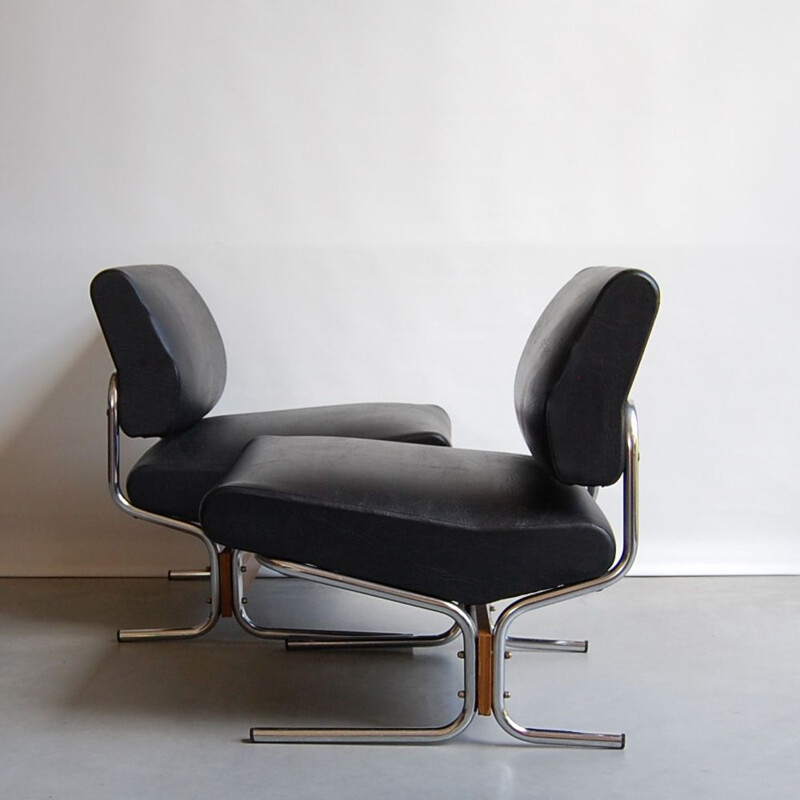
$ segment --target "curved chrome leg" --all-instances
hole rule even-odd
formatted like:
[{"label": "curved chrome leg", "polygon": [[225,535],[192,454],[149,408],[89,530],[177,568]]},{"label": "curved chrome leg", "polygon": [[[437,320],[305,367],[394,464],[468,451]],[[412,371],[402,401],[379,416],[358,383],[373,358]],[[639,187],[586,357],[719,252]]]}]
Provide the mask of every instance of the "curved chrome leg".
[{"label": "curved chrome leg", "polygon": [[[522,637],[506,636],[506,647],[508,650],[529,651],[538,651],[587,653],[589,645],[588,640],[576,640],[554,639]],[[495,610],[494,606],[489,606],[490,613]]]},{"label": "curved chrome leg", "polygon": [[210,566],[208,574],[210,596],[208,600],[209,610],[206,619],[196,626],[185,628],[167,628],[118,630],[117,635],[118,641],[123,642],[155,640],[196,638],[205,634],[215,626],[220,615],[219,561],[217,547],[198,526],[169,518],[140,509],[132,505],[123,492],[120,485],[120,437],[119,430],[117,377],[115,372],[109,381],[107,414],[108,458],[108,485],[113,502],[124,512],[138,519],[157,524],[188,534],[200,540],[206,549]]},{"label": "curved chrome leg", "polygon": [[460,608],[452,603],[327,572],[306,566],[278,560],[264,560],[267,566],[285,574],[296,575],[312,581],[445,614],[451,618],[464,638],[464,689],[459,693],[463,701],[461,711],[449,724],[433,728],[252,728],[250,733],[251,741],[258,743],[276,742],[291,743],[425,743],[450,739],[462,732],[473,720],[476,712],[476,646],[477,632],[473,620]]},{"label": "curved chrome leg", "polygon": [[232,579],[234,589],[233,596],[233,610],[235,619],[245,631],[258,638],[270,640],[287,640],[293,637],[313,637],[318,640],[327,638],[351,640],[359,636],[359,632],[349,631],[324,631],[312,629],[286,628],[265,627],[255,623],[246,611],[246,599],[244,595],[244,568],[242,563],[243,551],[237,550],[233,552],[232,565],[233,574]]},{"label": "curved chrome leg", "polygon": [[245,605],[244,588],[244,568],[242,563],[243,551],[234,551],[232,560],[233,602],[234,617],[245,631],[256,637],[269,640],[284,640],[287,649],[356,649],[410,647],[414,646],[429,647],[449,642],[458,635],[458,627],[454,625],[444,633],[427,635],[339,630],[264,627],[254,622],[247,612]]},{"label": "curved chrome leg", "polygon": [[209,553],[211,568],[208,573],[210,597],[208,598],[209,612],[205,620],[195,626],[186,628],[122,629],[117,632],[118,642],[150,641],[155,640],[174,640],[198,638],[211,630],[219,620],[220,610],[219,562],[216,547],[203,533],[199,528],[193,531],[182,528],[182,531],[194,535],[203,542]]},{"label": "curved chrome leg", "polygon": [[514,737],[530,744],[594,747],[614,749],[623,749],[625,744],[625,734],[592,733],[575,731],[524,727],[513,720],[506,708],[505,703],[507,695],[505,688],[505,664],[508,642],[514,638],[507,636],[508,627],[517,614],[513,612],[508,615],[504,612],[499,619],[493,636],[494,678],[492,712],[501,728]]},{"label": "curved chrome leg", "polygon": [[505,662],[509,627],[518,616],[531,610],[604,589],[620,580],[632,566],[638,547],[638,463],[639,459],[638,430],[635,408],[629,404],[626,408],[626,440],[627,450],[624,483],[623,548],[617,563],[604,575],[596,579],[572,586],[566,586],[522,598],[505,609],[496,622],[493,634],[493,665],[494,675],[493,698],[493,713],[499,725],[513,737],[532,744],[595,747],[622,749],[625,745],[625,735],[556,730],[524,727],[513,720],[505,707]]}]

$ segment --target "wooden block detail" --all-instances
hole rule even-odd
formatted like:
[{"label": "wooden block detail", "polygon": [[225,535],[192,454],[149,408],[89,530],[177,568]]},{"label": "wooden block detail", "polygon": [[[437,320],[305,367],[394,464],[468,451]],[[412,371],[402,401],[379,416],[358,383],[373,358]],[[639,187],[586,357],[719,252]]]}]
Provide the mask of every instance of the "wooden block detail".
[{"label": "wooden block detail", "polygon": [[484,716],[491,716],[493,701],[493,646],[492,625],[487,605],[474,606],[475,618],[478,630],[477,681],[477,714]]},{"label": "wooden block detail", "polygon": [[232,552],[228,547],[220,552],[219,557],[220,589],[220,613],[222,617],[228,618],[233,616],[233,587],[232,564]]}]

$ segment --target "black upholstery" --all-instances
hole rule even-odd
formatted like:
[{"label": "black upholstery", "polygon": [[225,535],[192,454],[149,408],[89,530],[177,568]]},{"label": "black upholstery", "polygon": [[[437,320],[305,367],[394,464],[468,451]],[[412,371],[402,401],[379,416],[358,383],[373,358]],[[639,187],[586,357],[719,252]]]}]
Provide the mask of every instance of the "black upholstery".
[{"label": "black upholstery", "polygon": [[623,470],[624,446],[622,431],[624,407],[658,309],[660,292],[652,277],[639,270],[604,267],[582,270],[556,295],[537,322],[523,351],[515,382],[515,406],[522,433],[534,457],[562,482],[590,486],[610,485],[617,481]]},{"label": "black upholstery", "polygon": [[416,442],[434,445],[449,445],[450,421],[444,410],[437,406],[394,403],[364,403],[211,417],[201,420],[188,429],[161,440],[143,455],[127,475],[128,496],[136,506],[173,518],[197,521],[202,496],[224,477],[248,443],[256,437],[268,434],[286,436],[305,435],[384,439],[403,442]]},{"label": "black upholstery", "polygon": [[120,394],[120,425],[126,434],[133,437],[161,437],[185,429],[206,415],[220,399],[226,379],[226,360],[224,348],[217,326],[201,296],[178,269],[164,265],[143,265],[108,269],[96,275],[91,284],[90,293],[104,335],[116,367]]},{"label": "black upholstery", "polygon": [[648,275],[635,269],[594,268],[578,273],[548,306],[524,349],[515,386],[517,414],[533,456],[401,445],[394,443],[313,437],[258,439],[251,443],[227,478],[207,495],[200,510],[203,527],[214,541],[261,554],[464,604],[480,604],[603,576],[615,558],[615,540],[610,526],[589,493],[579,486],[615,482],[623,468],[624,448],[622,421],[624,406],[658,308],[658,287]]},{"label": "black upholstery", "polygon": [[183,521],[198,522],[200,501],[205,493],[226,474],[246,445],[255,437],[275,434],[362,437],[449,446],[451,421],[439,406],[398,403],[357,404],[207,417],[223,391],[226,374],[226,357],[220,333],[202,297],[178,269],[163,264],[110,268],[98,274],[91,283],[91,298],[117,370],[120,425],[128,436],[162,437],[129,472],[127,486],[130,501],[140,509]]},{"label": "black upholstery", "polygon": [[610,524],[585,489],[558,483],[529,456],[373,441],[315,437],[278,438],[264,437],[252,442],[219,488],[213,489],[202,504],[202,525],[213,540],[226,545],[432,596],[472,604],[480,604],[561,584],[591,579],[607,571],[616,553]]}]

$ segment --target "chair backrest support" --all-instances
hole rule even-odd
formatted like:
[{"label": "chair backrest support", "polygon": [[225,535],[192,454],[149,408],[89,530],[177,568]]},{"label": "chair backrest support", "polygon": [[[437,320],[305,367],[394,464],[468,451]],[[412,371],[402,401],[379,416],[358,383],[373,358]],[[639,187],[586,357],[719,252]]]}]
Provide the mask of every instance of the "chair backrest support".
[{"label": "chair backrest support", "polygon": [[625,459],[624,422],[625,405],[656,316],[659,304],[659,289],[653,278],[641,270],[611,267],[594,267],[583,270],[564,286],[546,308],[530,335],[519,364],[515,384],[515,407],[523,436],[535,459],[563,483],[591,486],[603,486],[615,483],[623,471]]},{"label": "chair backrest support", "polygon": [[217,326],[207,306],[195,288],[177,268],[164,265],[142,265],[107,269],[96,275],[91,284],[90,295],[104,336],[116,368],[119,385],[119,406],[120,424],[127,436],[160,437],[188,428],[208,413],[218,401],[225,385],[226,361],[224,346]]}]

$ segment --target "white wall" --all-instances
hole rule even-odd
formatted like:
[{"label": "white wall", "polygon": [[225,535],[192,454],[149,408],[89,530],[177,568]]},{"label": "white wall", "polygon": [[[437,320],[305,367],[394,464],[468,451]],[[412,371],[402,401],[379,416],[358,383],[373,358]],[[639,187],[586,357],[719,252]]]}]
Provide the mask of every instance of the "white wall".
[{"label": "white wall", "polygon": [[[578,269],[589,264],[629,264],[648,268],[662,285],[663,307],[635,391],[643,434],[642,573],[799,572],[797,361],[800,239],[800,110],[800,5],[790,0],[472,2],[105,0],[0,0],[0,256],[3,269],[0,422],[0,574],[151,574],[203,560],[196,546],[115,512],[104,489],[104,394],[110,367],[87,298],[92,274],[113,264],[165,262],[180,266],[206,296],[228,344],[230,370],[221,412],[376,399],[437,401],[451,411],[457,445],[524,451],[511,403],[514,368],[528,331],[551,294]],[[609,490],[602,501],[616,518],[617,492]]]}]

